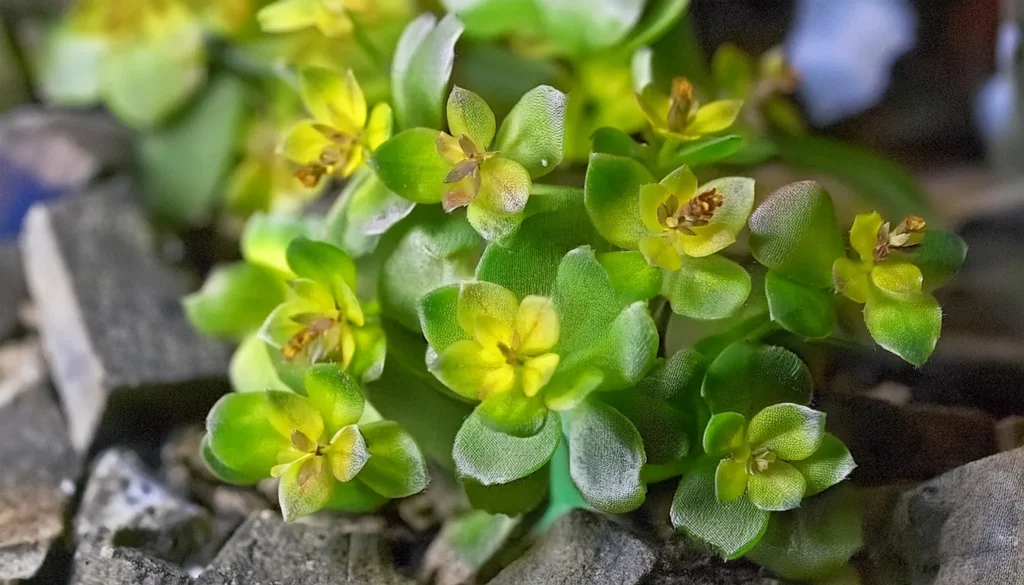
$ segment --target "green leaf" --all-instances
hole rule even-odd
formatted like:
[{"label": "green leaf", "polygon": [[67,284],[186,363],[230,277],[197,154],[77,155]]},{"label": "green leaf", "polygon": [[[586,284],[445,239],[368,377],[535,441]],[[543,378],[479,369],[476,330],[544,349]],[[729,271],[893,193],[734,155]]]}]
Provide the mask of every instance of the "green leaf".
[{"label": "green leaf", "polygon": [[194,327],[205,335],[238,340],[258,329],[267,315],[279,304],[285,300],[287,287],[274,273],[255,265],[239,262],[215,267],[200,290],[187,296],[183,300],[186,315]]},{"label": "green leaf", "polygon": [[778,156],[784,161],[800,168],[821,172],[840,180],[856,190],[867,204],[883,212],[886,216],[899,217],[932,209],[926,195],[912,175],[899,166],[862,149],[832,139],[807,135],[794,136],[777,132],[771,137],[777,148]]},{"label": "green leaf", "polygon": [[289,440],[277,431],[269,421],[270,409],[264,393],[233,393],[220,398],[207,416],[206,426],[209,437],[209,448],[213,455],[226,466],[244,477],[269,477],[271,468],[277,464],[277,454],[291,446]]},{"label": "green leaf", "polygon": [[954,277],[962,265],[967,253],[967,245],[960,237],[951,231],[928,228],[925,232],[920,247],[909,253],[896,250],[890,252],[889,260],[910,262],[921,270],[924,280],[924,291],[929,292],[939,288]]},{"label": "green leaf", "polygon": [[492,38],[514,32],[524,32],[532,30],[537,27],[539,18],[534,0],[441,0],[447,12],[456,14],[466,27],[466,35],[476,38]]},{"label": "green leaf", "polygon": [[771,450],[776,456],[787,461],[796,461],[808,458],[819,448],[824,434],[825,414],[802,405],[790,403],[782,403],[768,406],[752,417],[746,439],[753,450],[764,448]]},{"label": "green leaf", "polygon": [[547,420],[539,432],[531,437],[517,437],[493,430],[482,421],[480,415],[476,411],[465,420],[456,437],[452,455],[455,462],[455,468],[460,478],[468,478],[486,486],[508,483],[535,473],[545,465],[553,454],[561,438],[561,422],[557,413],[549,412]]},{"label": "green leaf", "polygon": [[285,522],[289,522],[314,513],[324,508],[331,499],[336,482],[324,457],[312,457],[299,460],[289,466],[280,478],[278,493],[279,502]]},{"label": "green leaf", "polygon": [[255,485],[263,477],[259,475],[247,476],[232,469],[219,460],[213,452],[210,446],[210,434],[205,434],[202,439],[200,447],[200,455],[207,468],[218,480],[232,485],[247,486]]},{"label": "green leaf", "polygon": [[382,183],[397,195],[416,203],[430,204],[440,202],[445,186],[444,181],[453,166],[441,158],[436,147],[439,131],[426,128],[413,128],[401,132],[383,143],[376,149],[369,163]]},{"label": "green leaf", "polygon": [[315,364],[306,371],[304,385],[306,394],[311,404],[321,415],[330,435],[348,425],[356,423],[362,415],[364,407],[364,399],[357,383],[340,369],[337,363]]},{"label": "green leaf", "polygon": [[366,397],[384,417],[397,422],[416,438],[422,449],[436,461],[448,468],[453,468],[452,446],[463,421],[473,410],[473,406],[453,396],[426,368],[424,357],[427,347],[421,336],[389,320],[384,320],[383,324],[388,342],[388,353],[382,374],[378,379],[365,384]]},{"label": "green leaf", "polygon": [[782,511],[789,510],[799,507],[806,487],[806,481],[801,473],[788,463],[781,460],[777,460],[769,464],[767,470],[753,473],[748,477],[748,496],[751,502],[760,509],[768,511]]},{"label": "green leaf", "polygon": [[347,482],[335,482],[330,500],[324,505],[324,509],[333,510],[353,514],[368,514],[376,512],[390,499],[379,494],[357,478]]},{"label": "green leaf", "polygon": [[608,246],[595,231],[584,207],[583,194],[579,189],[545,186],[541,192],[535,184],[526,209],[527,217],[516,234],[500,242],[493,242],[488,245],[477,266],[476,279],[497,283],[509,289],[519,298],[531,295],[550,296],[561,261],[566,253],[582,245],[592,245],[597,252],[608,250]]},{"label": "green leaf", "polygon": [[147,204],[155,214],[173,223],[198,225],[209,221],[221,195],[218,186],[226,174],[235,154],[235,149],[245,113],[245,85],[236,78],[224,75],[214,80],[207,91],[185,111],[167,124],[142,134],[138,144],[141,169]]},{"label": "green leaf", "polygon": [[623,43],[623,52],[630,53],[641,47],[649,45],[664,34],[681,19],[690,3],[690,0],[650,0],[646,5],[642,16]]},{"label": "green leaf", "polygon": [[845,479],[857,467],[848,449],[841,440],[829,433],[825,433],[819,447],[810,457],[790,463],[804,475],[807,483],[805,497],[810,497],[822,492]]},{"label": "green leaf", "polygon": [[574,483],[589,504],[607,513],[624,513],[637,508],[643,503],[646,493],[646,485],[640,480],[640,472],[646,461],[642,440],[638,431],[627,418],[610,406],[594,402],[586,402],[568,413],[568,438],[570,454],[570,472]]},{"label": "green leaf", "polygon": [[495,431],[519,437],[530,437],[539,432],[546,423],[548,409],[541,394],[529,399],[521,393],[514,387],[513,390],[487,397],[475,411],[479,416],[482,422]]},{"label": "green leaf", "polygon": [[408,25],[399,40],[392,60],[391,81],[391,99],[399,129],[407,129],[417,127],[440,129],[444,121],[444,105],[453,64],[455,45],[463,31],[462,23],[453,15],[449,15],[438,21],[436,17],[428,13],[422,15]]},{"label": "green leaf", "polygon": [[581,58],[597,50],[612,47],[624,39],[641,17],[644,3],[640,0],[560,0],[553,2],[538,2],[537,6],[547,36],[561,51],[575,58]]},{"label": "green leaf", "polygon": [[667,283],[667,297],[675,313],[696,319],[721,319],[729,316],[739,309],[747,299],[751,290],[751,277],[742,266],[720,255],[713,254],[702,258],[684,258],[682,268],[677,272],[669,275]]},{"label": "green leaf", "polygon": [[593,344],[595,334],[614,321],[623,308],[605,270],[597,260],[593,250],[587,247],[581,247],[567,253],[559,265],[553,296],[559,318],[560,336],[554,352],[567,356],[579,350],[585,350]]},{"label": "green leaf", "polygon": [[719,502],[715,489],[715,474],[718,461],[711,459],[703,462],[682,477],[672,503],[670,514],[673,526],[684,531],[693,538],[711,545],[729,559],[738,558],[754,547],[768,527],[769,513],[753,506],[745,494],[729,502]]},{"label": "green leaf", "polygon": [[[445,215],[438,209],[425,210],[426,218],[416,223],[401,239],[393,252],[383,264],[378,289],[382,307],[385,315],[413,331],[420,331],[418,305],[422,296],[438,287],[472,278],[476,260],[483,240],[468,223],[463,215]],[[457,325],[453,318],[452,324]]]},{"label": "green leaf", "polygon": [[637,143],[629,134],[615,127],[603,127],[597,129],[592,135],[592,154],[599,153],[630,158],[642,163],[648,156],[648,147]]},{"label": "green leaf", "polygon": [[287,391],[291,389],[298,391],[302,389],[301,379],[295,384],[298,388],[291,386],[280,379],[271,356],[271,352],[280,356],[279,350],[270,346],[257,335],[253,334],[244,338],[232,357],[229,369],[229,376],[232,387],[236,392],[262,392],[266,390],[280,390]]},{"label": "green leaf", "polygon": [[925,363],[933,351],[941,332],[942,311],[936,299],[927,293],[900,295],[887,293],[870,285],[868,299],[864,310],[865,322],[872,337],[879,345],[910,363],[919,366]]},{"label": "green leaf", "polygon": [[333,292],[336,277],[340,277],[353,290],[357,284],[357,269],[354,261],[340,249],[328,243],[314,241],[304,237],[300,237],[293,240],[288,246],[286,253],[287,262],[292,271],[300,278],[307,278],[317,282]]},{"label": "green leaf", "polygon": [[501,155],[522,165],[533,179],[552,172],[562,161],[563,149],[566,95],[550,86],[541,85],[526,93],[505,118],[498,133],[495,148]]},{"label": "green leaf", "polygon": [[722,412],[712,416],[705,430],[703,438],[703,449],[709,455],[715,457],[723,457],[740,448],[746,444],[746,435],[747,421],[743,415],[733,412]]},{"label": "green leaf", "polygon": [[658,295],[662,286],[662,271],[649,264],[639,251],[620,251],[598,254],[597,259],[608,275],[609,281],[618,294],[620,303],[629,304],[638,301],[646,301]]},{"label": "green leaf", "polygon": [[453,137],[458,138],[464,135],[468,136],[478,148],[485,150],[489,148],[494,138],[496,130],[496,123],[494,114],[488,105],[478,94],[455,85],[449,95],[447,103],[447,115],[449,132]]},{"label": "green leaf", "polygon": [[501,513],[494,514],[479,510],[473,510],[445,520],[440,532],[435,538],[434,542],[452,555],[459,566],[467,568],[474,573],[480,570],[508,544],[521,520]]},{"label": "green leaf", "polygon": [[814,498],[805,499],[799,509],[772,514],[768,528],[758,545],[748,553],[747,557],[782,578],[802,581],[825,578],[841,568],[862,547],[862,523],[858,496],[853,488],[831,490]]},{"label": "green leaf", "polygon": [[428,475],[426,462],[415,441],[398,423],[391,421],[381,421],[362,425],[359,427],[371,455],[358,475],[359,480],[381,495],[391,498],[407,497],[425,489],[428,483]]},{"label": "green leaf", "polygon": [[728,135],[726,136],[715,136],[702,138],[694,141],[687,142],[670,156],[662,166],[669,169],[674,169],[684,165],[692,168],[711,164],[727,158],[737,152],[744,143],[743,137],[736,135]]},{"label": "green leaf", "polygon": [[452,284],[435,289],[422,296],[419,305],[420,324],[425,338],[436,353],[442,352],[455,342],[470,339],[470,335],[459,325],[457,316],[460,285]]},{"label": "green leaf", "polygon": [[286,257],[286,252],[291,241],[299,237],[313,237],[320,227],[317,219],[281,214],[269,215],[257,212],[248,219],[240,239],[240,247],[243,258],[248,262],[274,270],[284,278],[293,276]]},{"label": "green leaf", "polygon": [[[658,465],[678,461],[690,453],[695,416],[691,411],[677,406],[647,391],[653,374],[642,380],[636,389],[602,393],[594,398],[606,402],[630,420],[641,436],[648,465]],[[664,371],[663,367],[656,372]]]},{"label": "green leaf", "polygon": [[810,402],[812,387],[811,375],[804,363],[793,353],[781,347],[757,345],[739,341],[729,346],[710,365],[703,383],[702,393],[712,413],[738,412],[749,418],[772,404],[788,402],[805,405]]},{"label": "green leaf", "polygon": [[639,190],[642,185],[654,182],[654,178],[645,167],[633,159],[609,154],[594,153],[590,157],[586,174],[584,196],[587,211],[595,227],[602,236],[617,246],[629,249],[636,249],[640,238],[649,234],[641,219],[640,213]]},{"label": "green leaf", "polygon": [[783,275],[773,270],[768,270],[765,280],[765,291],[772,320],[791,332],[807,337],[825,337],[833,330],[837,323],[834,295],[831,291],[813,288]]},{"label": "green leaf", "polygon": [[470,503],[475,508],[491,514],[503,514],[511,516],[515,516],[529,512],[537,507],[547,496],[550,465],[544,465],[541,469],[525,477],[506,483],[486,486],[469,478],[461,478]]},{"label": "green leaf", "polygon": [[325,240],[355,257],[367,254],[375,249],[382,234],[411,213],[415,205],[412,201],[401,197],[389,190],[370,168],[361,167],[349,181],[327,214],[325,226]]},{"label": "green leaf", "polygon": [[832,267],[836,258],[845,257],[843,238],[836,221],[831,198],[819,184],[811,181],[788,184],[774,191],[754,211],[749,220],[751,251],[759,263],[788,277],[818,289],[826,289],[832,286]]}]

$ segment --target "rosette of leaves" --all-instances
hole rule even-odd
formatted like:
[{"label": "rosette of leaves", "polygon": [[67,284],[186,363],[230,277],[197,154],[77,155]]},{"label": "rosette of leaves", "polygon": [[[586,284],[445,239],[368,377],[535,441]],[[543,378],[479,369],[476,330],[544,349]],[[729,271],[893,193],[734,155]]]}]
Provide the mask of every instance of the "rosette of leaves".
[{"label": "rosette of leaves", "polygon": [[381,181],[398,195],[417,203],[441,203],[447,212],[466,206],[469,222],[486,239],[495,240],[512,234],[521,222],[533,180],[551,172],[562,160],[566,95],[549,86],[539,86],[526,93],[514,107],[498,129],[493,112],[479,95],[459,87],[453,88],[447,100],[448,133],[421,127],[403,131],[380,146],[370,161]]},{"label": "rosette of leaves", "polygon": [[[611,276],[591,249],[583,247],[570,251],[559,263],[551,294],[519,296],[499,284],[477,280],[439,288],[422,297],[419,312],[422,329],[430,347],[427,353],[428,369],[455,394],[478,405],[457,434],[452,451],[457,473],[467,486],[497,489],[519,483],[543,496],[546,480],[537,487],[531,478],[543,471],[559,444],[565,424],[571,455],[570,469],[574,482],[591,506],[616,513],[635,508],[643,501],[645,488],[638,477],[645,458],[639,433],[626,417],[604,403],[590,399],[591,394],[634,387],[653,364],[659,339],[645,302],[628,299],[613,284]],[[601,455],[615,452],[614,462]]]},{"label": "rosette of leaves", "polygon": [[312,117],[297,124],[288,131],[282,146],[282,155],[297,166],[296,176],[308,187],[315,187],[326,174],[344,178],[351,176],[375,149],[391,136],[392,128],[392,112],[388,103],[378,103],[369,114],[364,94],[351,70],[343,77],[326,68],[309,67],[299,73],[299,92],[304,105]]},{"label": "rosette of leaves", "polygon": [[730,315],[742,305],[749,295],[751,284],[750,276],[741,266],[717,253],[732,244],[745,225],[753,205],[754,180],[729,176],[700,185],[688,167],[680,167],[657,183],[645,167],[632,158],[600,153],[591,155],[585,186],[586,206],[594,225],[602,236],[619,247],[640,250],[649,263],[667,271],[663,291],[675,313],[698,319],[719,319]]},{"label": "rosette of leaves", "polygon": [[330,244],[300,237],[291,241],[286,250],[287,266],[296,277],[288,281],[289,297],[269,314],[259,332],[260,339],[280,352],[283,362],[279,362],[280,373],[322,362],[336,362],[341,370],[361,381],[372,380],[381,374],[386,351],[386,344],[383,330],[375,320],[376,315],[365,312],[354,292],[357,285],[357,273],[354,261],[344,252]]},{"label": "rosette of leaves", "polygon": [[879,345],[915,365],[924,364],[933,350],[941,331],[941,309],[930,292],[956,274],[966,254],[966,246],[958,236],[945,230],[926,228],[924,220],[911,216],[895,226],[885,223],[877,213],[858,216],[850,233],[850,244],[858,259],[847,258],[843,241],[828,193],[818,183],[802,182],[783,187],[771,194],[750,217],[750,245],[754,257],[769,270],[766,280],[766,294],[773,320],[793,332],[810,337],[822,337],[832,331],[836,321],[833,290],[858,303],[864,303],[864,317],[869,333]]},{"label": "rosette of leaves", "polygon": [[279,478],[279,501],[285,520],[290,521],[326,508],[351,512],[367,512],[375,510],[391,499],[409,496],[424,489],[428,481],[426,462],[414,440],[396,422],[363,420],[365,401],[357,383],[334,364],[317,364],[305,372],[302,394],[277,390],[231,393],[218,401],[207,417],[207,434],[202,444],[202,454],[209,468],[225,482],[237,484],[250,484],[267,477]]},{"label": "rosette of leaves", "polygon": [[122,121],[135,127],[150,127],[162,121],[181,107],[203,84],[206,78],[206,57],[201,19],[181,0],[143,0],[127,3],[114,0],[84,0],[76,3],[49,39],[42,65],[41,84],[48,98],[62,105],[87,106],[102,102]]},{"label": "rosette of leaves", "polygon": [[681,478],[671,509],[671,518],[675,527],[716,548],[728,558],[741,556],[755,546],[768,528],[770,513],[798,509],[802,500],[822,492],[846,478],[855,469],[855,463],[843,443],[825,431],[825,415],[806,407],[811,397],[811,380],[807,368],[796,355],[783,348],[741,342],[728,346],[708,367],[700,392],[712,414],[705,429],[702,442],[704,452]]}]

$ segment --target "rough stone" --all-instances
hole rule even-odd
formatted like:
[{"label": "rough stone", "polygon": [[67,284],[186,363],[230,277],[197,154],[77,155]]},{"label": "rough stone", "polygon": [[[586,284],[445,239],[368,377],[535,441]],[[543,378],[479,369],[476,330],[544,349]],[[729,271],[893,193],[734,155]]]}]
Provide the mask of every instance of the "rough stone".
[{"label": "rough stone", "polygon": [[682,535],[676,535],[663,545],[658,552],[658,560],[654,569],[640,584],[645,585],[779,585],[779,581],[754,564],[744,560],[725,561],[718,555],[696,544]]},{"label": "rough stone", "polygon": [[18,310],[21,303],[28,297],[21,268],[21,264],[19,251],[15,243],[0,243],[0,340],[8,337],[17,327],[19,323],[19,317]]},{"label": "rough stone", "polygon": [[73,446],[84,452],[95,443],[146,436],[185,420],[201,420],[217,397],[228,388],[224,379],[230,354],[226,345],[203,338],[187,322],[179,299],[187,291],[180,276],[159,263],[153,255],[154,235],[143,215],[121,185],[51,204],[34,206],[28,216],[22,238],[23,263],[30,291],[39,308],[42,345],[66,414]]},{"label": "rough stone", "polygon": [[0,348],[0,471],[0,581],[30,578],[40,569],[51,546],[63,533],[65,505],[74,488],[74,483],[79,467],[79,459],[69,442],[59,408],[46,387],[42,357],[36,343],[27,341]]},{"label": "rough stone", "polygon": [[78,571],[70,585],[192,585],[193,579],[182,569],[164,561],[149,556],[138,550],[128,548],[107,546],[101,548],[96,555],[85,558],[78,561]]},{"label": "rough stone", "polygon": [[1020,447],[1024,447],[1024,416],[1015,415],[1000,420],[996,425],[996,430],[998,447],[1000,451],[1009,451]]},{"label": "rough stone", "polygon": [[639,585],[654,568],[657,558],[651,546],[608,517],[586,510],[574,510],[557,521],[548,533],[524,555],[504,569],[491,581],[490,585],[575,585],[585,583],[589,585]]},{"label": "rough stone", "polygon": [[158,559],[180,564],[201,551],[209,540],[212,532],[212,519],[204,509],[174,495],[150,475],[137,455],[130,451],[121,449],[112,449],[101,453],[93,467],[74,524],[75,546],[75,578],[85,579],[81,572],[88,570],[91,561],[100,556],[103,549],[110,546],[134,548]]},{"label": "rough stone", "polygon": [[882,485],[904,480],[920,481],[930,479],[959,466],[997,452],[995,418],[981,410],[964,407],[916,403],[898,406],[886,401],[859,395],[833,395],[820,398],[817,407],[828,414],[828,429],[846,443],[858,465],[850,480],[862,485]]},{"label": "rough stone", "polygon": [[1021,583],[1024,572],[1024,448],[989,457],[958,468],[921,485],[901,497],[893,522],[913,585],[1004,585]]},{"label": "rough stone", "polygon": [[412,581],[398,574],[387,561],[378,535],[348,532],[343,523],[321,522],[310,524],[294,523],[286,524],[276,512],[264,511],[252,515],[236,532],[207,569],[197,580],[196,585],[280,585],[286,583],[300,583],[307,585],[412,585]]}]

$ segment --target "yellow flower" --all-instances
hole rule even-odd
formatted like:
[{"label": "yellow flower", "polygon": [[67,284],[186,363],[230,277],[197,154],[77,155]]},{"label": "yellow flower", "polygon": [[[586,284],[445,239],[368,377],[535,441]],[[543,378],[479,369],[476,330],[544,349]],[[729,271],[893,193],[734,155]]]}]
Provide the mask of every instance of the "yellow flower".
[{"label": "yellow flower", "polygon": [[910,251],[921,245],[926,227],[925,219],[913,215],[907,216],[894,228],[877,213],[857,215],[850,231],[850,244],[860,257],[859,261],[843,257],[836,260],[833,266],[833,277],[836,291],[859,303],[868,302],[869,282],[887,292],[897,294],[914,294],[922,291],[923,276],[919,268],[903,259],[890,258],[890,253],[896,251]]},{"label": "yellow flower", "polygon": [[673,80],[671,94],[666,96],[652,84],[647,85],[636,97],[641,108],[655,132],[666,137],[682,141],[696,140],[702,136],[724,130],[734,123],[743,105],[743,100],[731,99],[714,101],[703,106],[693,97],[693,86],[685,77],[678,77]]},{"label": "yellow flower", "polygon": [[283,155],[299,167],[295,174],[306,187],[315,187],[325,175],[336,175],[343,178],[350,176],[378,146],[390,137],[392,130],[392,115],[390,106],[385,103],[378,103],[368,117],[365,97],[353,73],[349,70],[344,78],[329,69],[308,67],[300,72],[300,94],[306,108],[313,117],[299,123],[289,131],[282,148]]}]

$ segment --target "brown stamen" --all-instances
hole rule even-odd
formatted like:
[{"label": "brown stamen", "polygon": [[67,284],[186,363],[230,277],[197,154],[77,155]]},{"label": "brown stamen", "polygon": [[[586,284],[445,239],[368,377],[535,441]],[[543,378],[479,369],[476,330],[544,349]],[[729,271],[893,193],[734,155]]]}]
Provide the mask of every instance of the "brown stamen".
[{"label": "brown stamen", "polygon": [[708,225],[716,212],[722,205],[724,200],[722,195],[718,194],[716,189],[711,189],[695,196],[681,206],[678,205],[678,198],[672,194],[657,210],[659,222],[667,229],[676,230],[688,235],[696,235],[691,228]]},{"label": "brown stamen", "polygon": [[667,124],[671,130],[681,132],[686,126],[691,114],[695,109],[696,103],[693,98],[693,85],[684,77],[677,77],[673,79],[671,91],[669,110],[667,118]]},{"label": "brown stamen", "polygon": [[322,336],[330,330],[336,323],[333,319],[322,317],[313,321],[307,326],[292,336],[287,342],[282,350],[282,353],[286,359],[293,359],[304,351],[318,338]]},{"label": "brown stamen", "polygon": [[323,166],[318,164],[310,164],[301,167],[295,171],[294,175],[305,187],[310,188],[316,187],[325,174],[327,169]]}]

